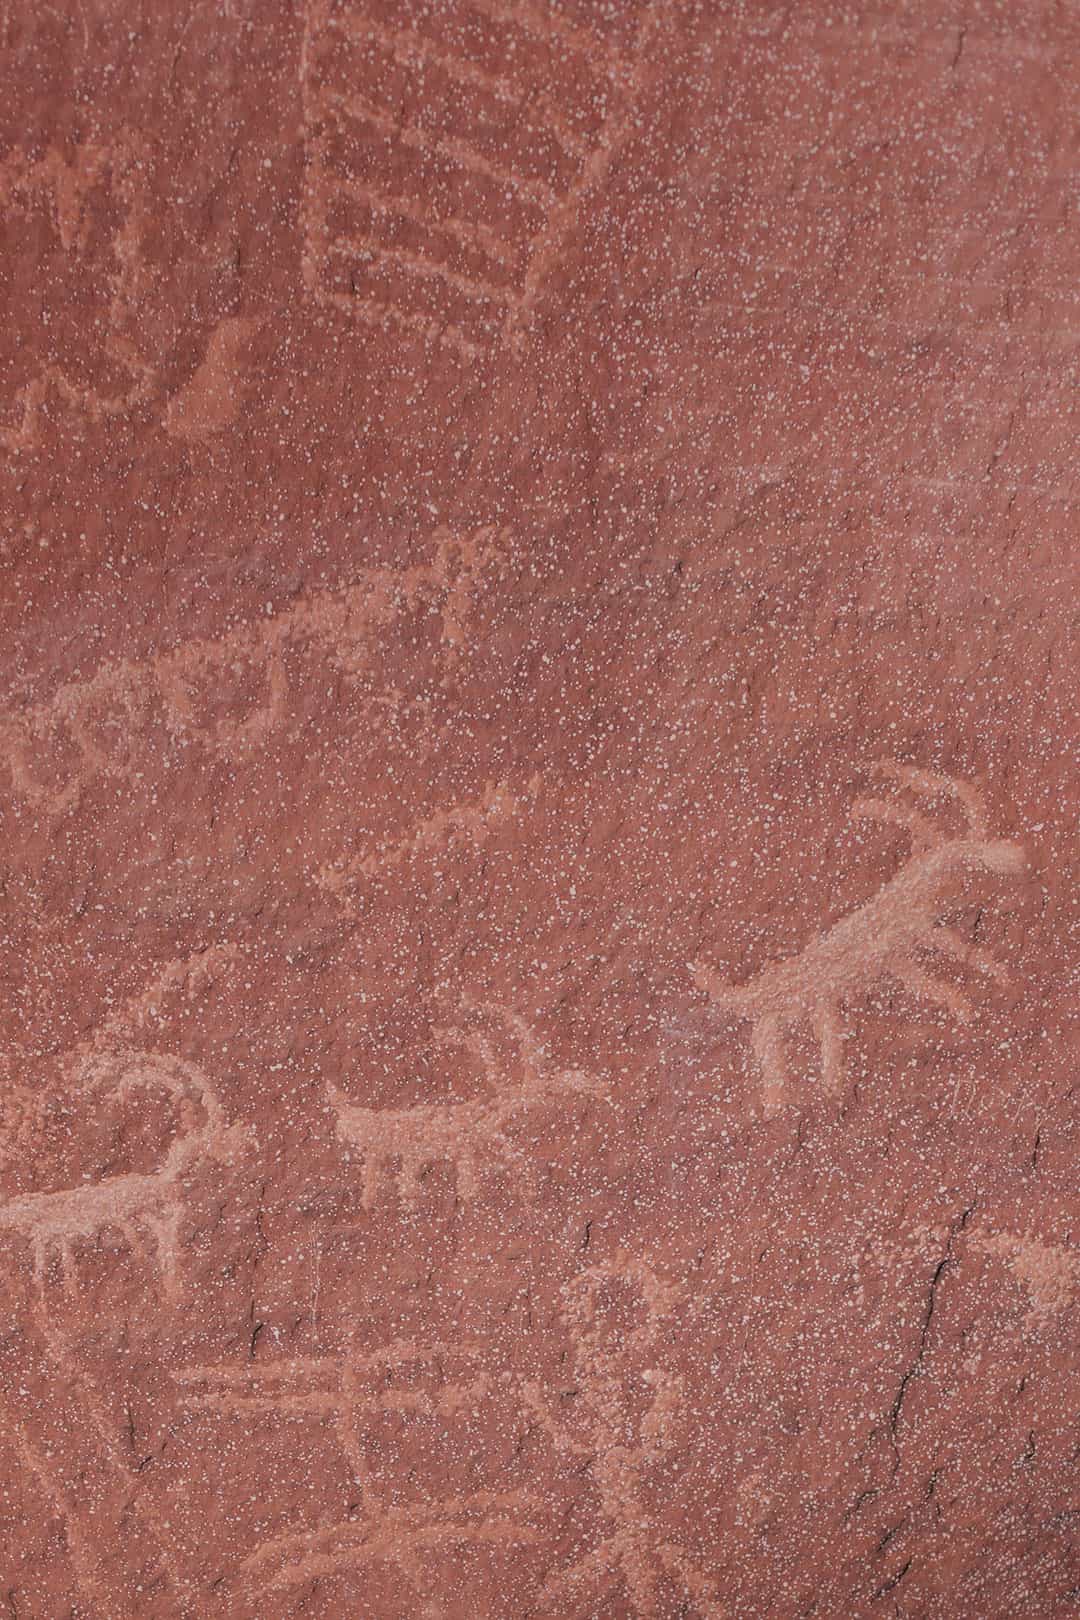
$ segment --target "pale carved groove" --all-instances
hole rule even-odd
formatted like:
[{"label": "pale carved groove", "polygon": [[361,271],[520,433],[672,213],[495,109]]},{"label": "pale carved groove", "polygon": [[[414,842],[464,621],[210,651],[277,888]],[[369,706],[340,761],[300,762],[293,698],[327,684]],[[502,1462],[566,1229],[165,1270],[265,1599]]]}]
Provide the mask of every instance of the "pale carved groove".
[{"label": "pale carved groove", "polygon": [[[290,1358],[256,1367],[223,1365],[186,1368],[174,1375],[183,1407],[234,1421],[263,1414],[285,1423],[330,1423],[359,1495],[353,1516],[338,1522],[287,1532],[269,1539],[242,1560],[238,1572],[259,1591],[288,1588],[317,1578],[388,1563],[419,1586],[440,1550],[469,1545],[520,1546],[536,1542],[539,1533],[524,1520],[539,1505],[531,1492],[482,1489],[428,1501],[388,1502],[369,1460],[368,1430],[385,1414],[418,1415],[443,1425],[482,1406],[493,1384],[478,1362],[478,1348],[471,1345],[397,1340],[375,1351],[336,1357]],[[461,1376],[449,1369],[463,1363]]]}]

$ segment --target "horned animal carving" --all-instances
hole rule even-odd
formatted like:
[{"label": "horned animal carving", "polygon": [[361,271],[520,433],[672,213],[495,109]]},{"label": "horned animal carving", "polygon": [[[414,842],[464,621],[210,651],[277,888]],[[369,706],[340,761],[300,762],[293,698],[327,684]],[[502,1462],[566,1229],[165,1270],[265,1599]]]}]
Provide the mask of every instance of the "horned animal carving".
[{"label": "horned animal carving", "polygon": [[[471,1051],[485,1074],[487,1093],[467,1102],[423,1103],[401,1108],[372,1108],[355,1103],[328,1078],[326,1085],[339,1139],[364,1155],[363,1207],[372,1208],[381,1176],[392,1178],[406,1207],[415,1205],[424,1171],[439,1160],[453,1164],[458,1194],[466,1201],[477,1197],[485,1164],[510,1165],[522,1157],[512,1138],[512,1127],[535,1109],[572,1106],[575,1100],[603,1096],[603,1081],[581,1070],[557,1068],[520,1015],[502,1007],[470,1004],[467,1010],[489,1026],[439,1029],[432,1045]],[[492,1038],[500,1026],[516,1040],[517,1059],[506,1073],[502,1071]]]},{"label": "horned animal carving", "polygon": [[842,918],[794,957],[771,963],[745,985],[731,985],[714,969],[697,962],[688,965],[695,982],[719,1009],[752,1023],[751,1047],[761,1074],[765,1113],[774,1113],[784,1100],[788,1075],[786,1037],[801,1023],[810,1023],[820,1045],[823,1084],[834,1093],[844,1080],[843,1007],[881,982],[893,982],[941,1006],[961,1022],[969,1022],[973,1010],[962,990],[928,973],[917,957],[921,950],[940,952],[1003,983],[1009,978],[993,956],[939,920],[959,895],[967,874],[981,872],[1011,877],[1025,870],[1026,856],[1021,844],[989,837],[982,800],[970,785],[946,776],[883,761],[874,768],[879,775],[922,798],[951,797],[959,807],[965,827],[952,837],[907,803],[876,798],[859,799],[852,807],[852,817],[894,823],[908,830],[912,853],[893,877],[872,899]]},{"label": "horned animal carving", "polygon": [[[124,1173],[66,1189],[27,1194],[0,1205],[0,1232],[22,1237],[30,1246],[35,1277],[43,1284],[49,1253],[57,1254],[65,1287],[71,1286],[74,1243],[109,1228],[121,1231],[134,1249],[141,1233],[153,1240],[166,1293],[173,1294],[176,1284],[176,1236],[182,1213],[182,1177],[207,1155],[226,1160],[247,1138],[243,1127],[227,1127],[221,1106],[200,1071],[192,1064],[142,1053],[99,1054],[89,1062],[100,1074],[87,1076],[91,1085],[105,1083],[101,1095],[123,1103],[137,1090],[156,1087],[175,1098],[180,1127],[159,1167],[152,1171]],[[117,1079],[112,1071],[118,1059],[123,1066]]]}]

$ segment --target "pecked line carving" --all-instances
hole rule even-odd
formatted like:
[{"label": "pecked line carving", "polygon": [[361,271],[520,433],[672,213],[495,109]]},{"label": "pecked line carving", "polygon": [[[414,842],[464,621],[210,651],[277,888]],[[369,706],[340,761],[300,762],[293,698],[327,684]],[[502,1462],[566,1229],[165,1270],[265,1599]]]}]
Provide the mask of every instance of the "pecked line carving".
[{"label": "pecked line carving", "polygon": [[193,1366],[174,1373],[182,1406],[232,1421],[265,1414],[285,1423],[330,1423],[356,1489],[357,1509],[348,1519],[276,1534],[244,1556],[238,1571],[258,1591],[281,1590],[346,1571],[389,1564],[422,1592],[431,1561],[442,1549],[489,1545],[529,1545],[540,1538],[525,1519],[539,1504],[528,1492],[481,1489],[425,1501],[394,1501],[379,1478],[377,1441],[370,1432],[384,1413],[417,1416],[440,1427],[481,1407],[491,1394],[491,1380],[478,1360],[480,1347],[468,1343],[418,1342],[401,1339],[368,1353],[281,1360],[257,1366]]}]

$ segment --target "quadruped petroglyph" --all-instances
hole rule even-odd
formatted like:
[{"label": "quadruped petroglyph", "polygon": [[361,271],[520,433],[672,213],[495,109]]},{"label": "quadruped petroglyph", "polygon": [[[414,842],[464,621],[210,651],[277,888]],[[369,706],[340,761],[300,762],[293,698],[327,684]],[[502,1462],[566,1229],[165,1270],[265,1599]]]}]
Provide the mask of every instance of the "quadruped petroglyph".
[{"label": "quadruped petroglyph", "polygon": [[971,785],[947,776],[889,762],[879,762],[876,772],[917,797],[952,799],[965,825],[959,833],[948,833],[903,800],[859,799],[852,808],[852,816],[900,825],[909,835],[912,853],[888,883],[867,902],[839,920],[795,957],[770,964],[745,985],[730,984],[718,971],[699,961],[688,965],[695,982],[720,1011],[751,1023],[751,1047],[761,1078],[765,1113],[775,1112],[786,1099],[789,1075],[785,1041],[798,1024],[809,1023],[819,1043],[824,1086],[835,1094],[844,1081],[844,1007],[882,983],[892,982],[941,1006],[962,1023],[972,1018],[972,1006],[960,989],[928,973],[918,960],[921,950],[941,953],[1004,984],[1008,974],[992,955],[940,920],[953,904],[967,876],[983,873],[996,878],[1019,876],[1027,867],[1022,845],[990,836],[981,798]]},{"label": "quadruped petroglyph", "polygon": [[[195,742],[217,753],[242,756],[260,747],[289,720],[288,664],[309,649],[349,677],[363,676],[370,664],[378,635],[405,614],[431,606],[440,614],[441,637],[438,651],[446,680],[463,654],[473,597],[488,570],[501,566],[505,533],[492,525],[462,534],[439,526],[432,535],[430,561],[403,569],[362,569],[344,586],[311,592],[280,612],[240,625],[220,638],[191,640],[145,660],[123,659],[101,665],[91,676],[65,682],[44,702],[0,712],[0,763],[7,764],[13,794],[47,815],[58,817],[76,808],[83,792],[104,778],[133,783],[144,764],[149,728],[156,723],[177,748]],[[226,713],[219,704],[223,688],[233,696]],[[393,694],[374,702],[393,704]]]},{"label": "quadruped petroglyph", "polygon": [[[326,1083],[339,1139],[364,1157],[363,1203],[367,1209],[374,1203],[381,1177],[391,1178],[405,1207],[414,1207],[425,1170],[441,1160],[453,1166],[458,1196],[469,1201],[477,1196],[485,1166],[526,1169],[525,1159],[513,1141],[512,1130],[537,1110],[565,1107],[580,1099],[605,1095],[603,1082],[582,1070],[556,1069],[524,1020],[510,1009],[483,1003],[466,1003],[462,1024],[438,1029],[434,1038],[439,1049],[469,1053],[478,1064],[486,1085],[486,1094],[468,1102],[420,1103],[404,1108],[369,1108],[353,1101],[328,1079]],[[509,1033],[517,1049],[507,1072],[496,1051],[496,1035]]]},{"label": "quadruped petroglyph", "polygon": [[432,339],[471,361],[497,341],[515,341],[528,323],[542,283],[560,254],[587,191],[601,181],[629,125],[649,64],[648,46],[663,8],[654,4],[627,16],[634,25],[619,36],[573,22],[561,9],[509,0],[470,0],[465,26],[435,9],[390,21],[366,4],[308,0],[301,57],[304,154],[302,279],[312,300],[375,326]]},{"label": "quadruped petroglyph", "polygon": [[49,1256],[57,1255],[65,1288],[73,1287],[75,1244],[110,1230],[121,1233],[135,1251],[146,1238],[153,1243],[166,1297],[173,1297],[179,1288],[177,1233],[183,1210],[183,1178],[208,1156],[228,1163],[248,1138],[243,1127],[227,1126],[219,1100],[203,1074],[193,1063],[129,1050],[112,1053],[106,1050],[82,1056],[79,1076],[87,1094],[123,1104],[133,1097],[157,1089],[174,1100],[179,1126],[159,1167],[149,1172],[129,1172],[70,1188],[22,1195],[0,1205],[0,1234],[29,1246],[35,1278],[43,1288]]},{"label": "quadruped petroglyph", "polygon": [[643,1494],[646,1469],[660,1461],[677,1440],[684,1398],[683,1380],[662,1367],[662,1337],[677,1330],[677,1313],[686,1305],[683,1291],[662,1280],[644,1259],[624,1254],[575,1276],[563,1289],[563,1315],[573,1341],[578,1389],[572,1425],[554,1420],[540,1387],[526,1384],[523,1399],[532,1418],[548,1431],[558,1450],[591,1460],[590,1473],[608,1531],[579,1561],[548,1579],[543,1592],[547,1601],[569,1597],[577,1604],[591,1591],[601,1603],[622,1588],[635,1620],[654,1620],[660,1612],[662,1582],[676,1586],[704,1620],[727,1620],[715,1585],[690,1556],[655,1524]]},{"label": "quadruped petroglyph", "polygon": [[357,1509],[347,1520],[276,1535],[243,1559],[239,1571],[260,1590],[285,1588],[344,1571],[388,1563],[419,1585],[441,1550],[468,1545],[524,1545],[537,1541],[537,1532],[523,1520],[537,1505],[528,1492],[480,1489],[433,1500],[402,1502],[397,1492],[382,1487],[371,1458],[379,1459],[380,1446],[372,1430],[386,1414],[419,1415],[445,1425],[482,1407],[493,1385],[478,1363],[480,1346],[398,1340],[373,1351],[336,1357],[292,1358],[255,1367],[222,1365],[186,1368],[174,1375],[184,1408],[237,1420],[267,1414],[282,1422],[323,1424],[329,1419],[356,1491]]}]

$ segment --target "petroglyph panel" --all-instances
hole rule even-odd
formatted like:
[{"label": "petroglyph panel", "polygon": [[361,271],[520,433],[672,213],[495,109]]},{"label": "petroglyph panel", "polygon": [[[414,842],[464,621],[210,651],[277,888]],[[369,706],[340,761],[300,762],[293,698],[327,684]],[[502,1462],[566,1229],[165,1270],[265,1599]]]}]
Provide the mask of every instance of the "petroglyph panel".
[{"label": "petroglyph panel", "polygon": [[1077,1002],[1080,887],[1076,792],[1077,22],[1075,6],[713,6],[701,0],[229,0],[153,5],[26,0],[0,7],[0,1491],[0,1616],[21,1620],[1060,1620],[1077,1609]]},{"label": "petroglyph panel", "polygon": [[470,361],[498,342],[515,342],[527,328],[538,296],[574,225],[583,195],[600,182],[625,132],[639,93],[658,7],[627,8],[627,27],[612,31],[607,7],[578,23],[553,6],[470,0],[441,8],[312,0],[307,9],[301,69],[304,112],[303,283],[315,302],[375,326],[439,342]]}]

